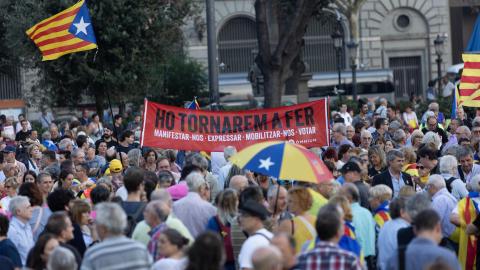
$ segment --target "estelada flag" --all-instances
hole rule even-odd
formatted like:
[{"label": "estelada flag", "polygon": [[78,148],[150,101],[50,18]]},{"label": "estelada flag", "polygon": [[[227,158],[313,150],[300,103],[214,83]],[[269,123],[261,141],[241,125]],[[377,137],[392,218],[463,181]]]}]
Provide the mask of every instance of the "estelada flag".
[{"label": "estelada flag", "polygon": [[40,22],[26,31],[27,34],[33,41],[40,50],[43,56],[42,61],[53,60],[70,53],[89,50],[97,48],[96,40],[92,24],[87,6],[85,0],[81,0],[80,2],[57,14]]},{"label": "estelada flag", "polygon": [[480,54],[463,54],[462,58],[464,62],[464,67],[458,90],[456,90],[455,97],[457,100],[457,106],[476,107],[480,107]]}]

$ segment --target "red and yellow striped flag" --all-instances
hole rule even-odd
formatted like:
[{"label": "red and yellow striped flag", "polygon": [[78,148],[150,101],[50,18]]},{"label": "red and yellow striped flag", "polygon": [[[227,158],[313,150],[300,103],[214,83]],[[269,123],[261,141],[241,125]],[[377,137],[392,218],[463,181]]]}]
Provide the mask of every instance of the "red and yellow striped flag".
[{"label": "red and yellow striped flag", "polygon": [[464,67],[458,90],[456,90],[456,94],[457,102],[458,106],[475,107],[480,107],[480,54],[463,54],[462,58],[464,62]]},{"label": "red and yellow striped flag", "polygon": [[90,18],[88,9],[84,0],[81,1],[61,12],[51,17],[44,20],[30,28],[26,32],[40,50],[43,56],[42,61],[53,60],[70,53],[89,50],[97,48],[97,46],[92,24]]}]

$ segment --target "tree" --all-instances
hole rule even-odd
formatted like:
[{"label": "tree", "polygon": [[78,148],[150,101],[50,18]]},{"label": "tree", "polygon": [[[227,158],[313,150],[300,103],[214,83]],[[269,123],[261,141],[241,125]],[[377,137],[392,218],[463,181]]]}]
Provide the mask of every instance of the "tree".
[{"label": "tree", "polygon": [[281,106],[281,96],[284,90],[286,81],[294,75],[298,76],[301,72],[303,66],[299,57],[303,46],[303,37],[310,19],[318,13],[332,1],[330,0],[280,0],[276,1],[260,0],[256,0],[255,3],[256,22],[259,48],[259,53],[255,61],[263,76],[264,84],[265,108]]},{"label": "tree", "polygon": [[154,71],[159,64],[166,63],[172,55],[176,56],[183,51],[183,33],[181,28],[188,17],[194,15],[198,11],[193,0],[144,0],[140,1],[126,0],[105,0],[88,2],[90,12],[99,50],[95,50],[67,55],[52,61],[40,62],[40,53],[24,32],[36,23],[74,4],[75,0],[46,0],[42,1],[32,0],[3,0],[8,2],[7,8],[0,10],[0,18],[5,18],[6,40],[11,55],[9,61],[13,63],[20,63],[26,68],[35,70],[39,79],[32,92],[37,101],[44,104],[51,102],[55,105],[76,105],[85,96],[94,98],[98,112],[102,111],[108,91],[113,101],[119,104],[143,98],[148,93],[158,91],[156,83],[159,74]]},{"label": "tree", "polygon": [[347,19],[349,24],[350,34],[350,40],[357,40],[358,43],[359,35],[359,26],[358,28],[359,23],[358,20],[360,9],[365,1],[367,0],[335,0],[335,4],[341,13],[345,15]]},{"label": "tree", "polygon": [[155,89],[161,89],[161,91],[155,91],[148,95],[153,101],[162,102],[160,103],[179,106],[183,106],[185,101],[191,101],[196,96],[200,98],[208,96],[208,91],[206,91],[208,79],[205,69],[201,64],[191,59],[184,55],[180,55],[171,58],[166,64],[158,65],[155,70],[157,74],[162,74],[162,76],[157,78],[157,80]]}]

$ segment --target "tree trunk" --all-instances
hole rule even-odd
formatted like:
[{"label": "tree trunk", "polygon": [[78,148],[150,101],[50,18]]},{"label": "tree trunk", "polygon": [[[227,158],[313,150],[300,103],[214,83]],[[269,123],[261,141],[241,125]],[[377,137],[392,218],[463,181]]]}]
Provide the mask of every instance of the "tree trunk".
[{"label": "tree trunk", "polygon": [[[281,99],[284,82],[282,82],[280,72],[278,71],[272,71],[270,72],[266,72],[264,78],[264,87],[265,91],[264,100],[264,108],[270,108],[279,107],[281,104]],[[280,91],[277,89],[281,89]]]},{"label": "tree trunk", "polygon": [[104,93],[100,94],[102,92],[98,92],[96,96],[95,94],[95,105],[98,116],[99,114],[100,119],[102,122],[104,121],[103,116],[104,116],[105,100],[105,96],[102,94]]}]

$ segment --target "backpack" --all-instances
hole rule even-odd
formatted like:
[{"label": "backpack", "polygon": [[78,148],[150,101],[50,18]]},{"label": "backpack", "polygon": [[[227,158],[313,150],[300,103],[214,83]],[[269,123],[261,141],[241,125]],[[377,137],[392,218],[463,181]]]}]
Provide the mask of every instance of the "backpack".
[{"label": "backpack", "polygon": [[454,177],[450,177],[449,179],[445,179],[446,185],[446,187],[450,194],[452,192],[452,188],[451,185],[454,180],[456,180],[456,178]]},{"label": "backpack", "polygon": [[146,205],[147,204],[143,202],[141,206],[138,207],[136,211],[132,214],[127,214],[127,226],[125,231],[125,235],[130,238],[131,238],[133,232],[137,224],[137,221],[139,217],[142,213]]}]

